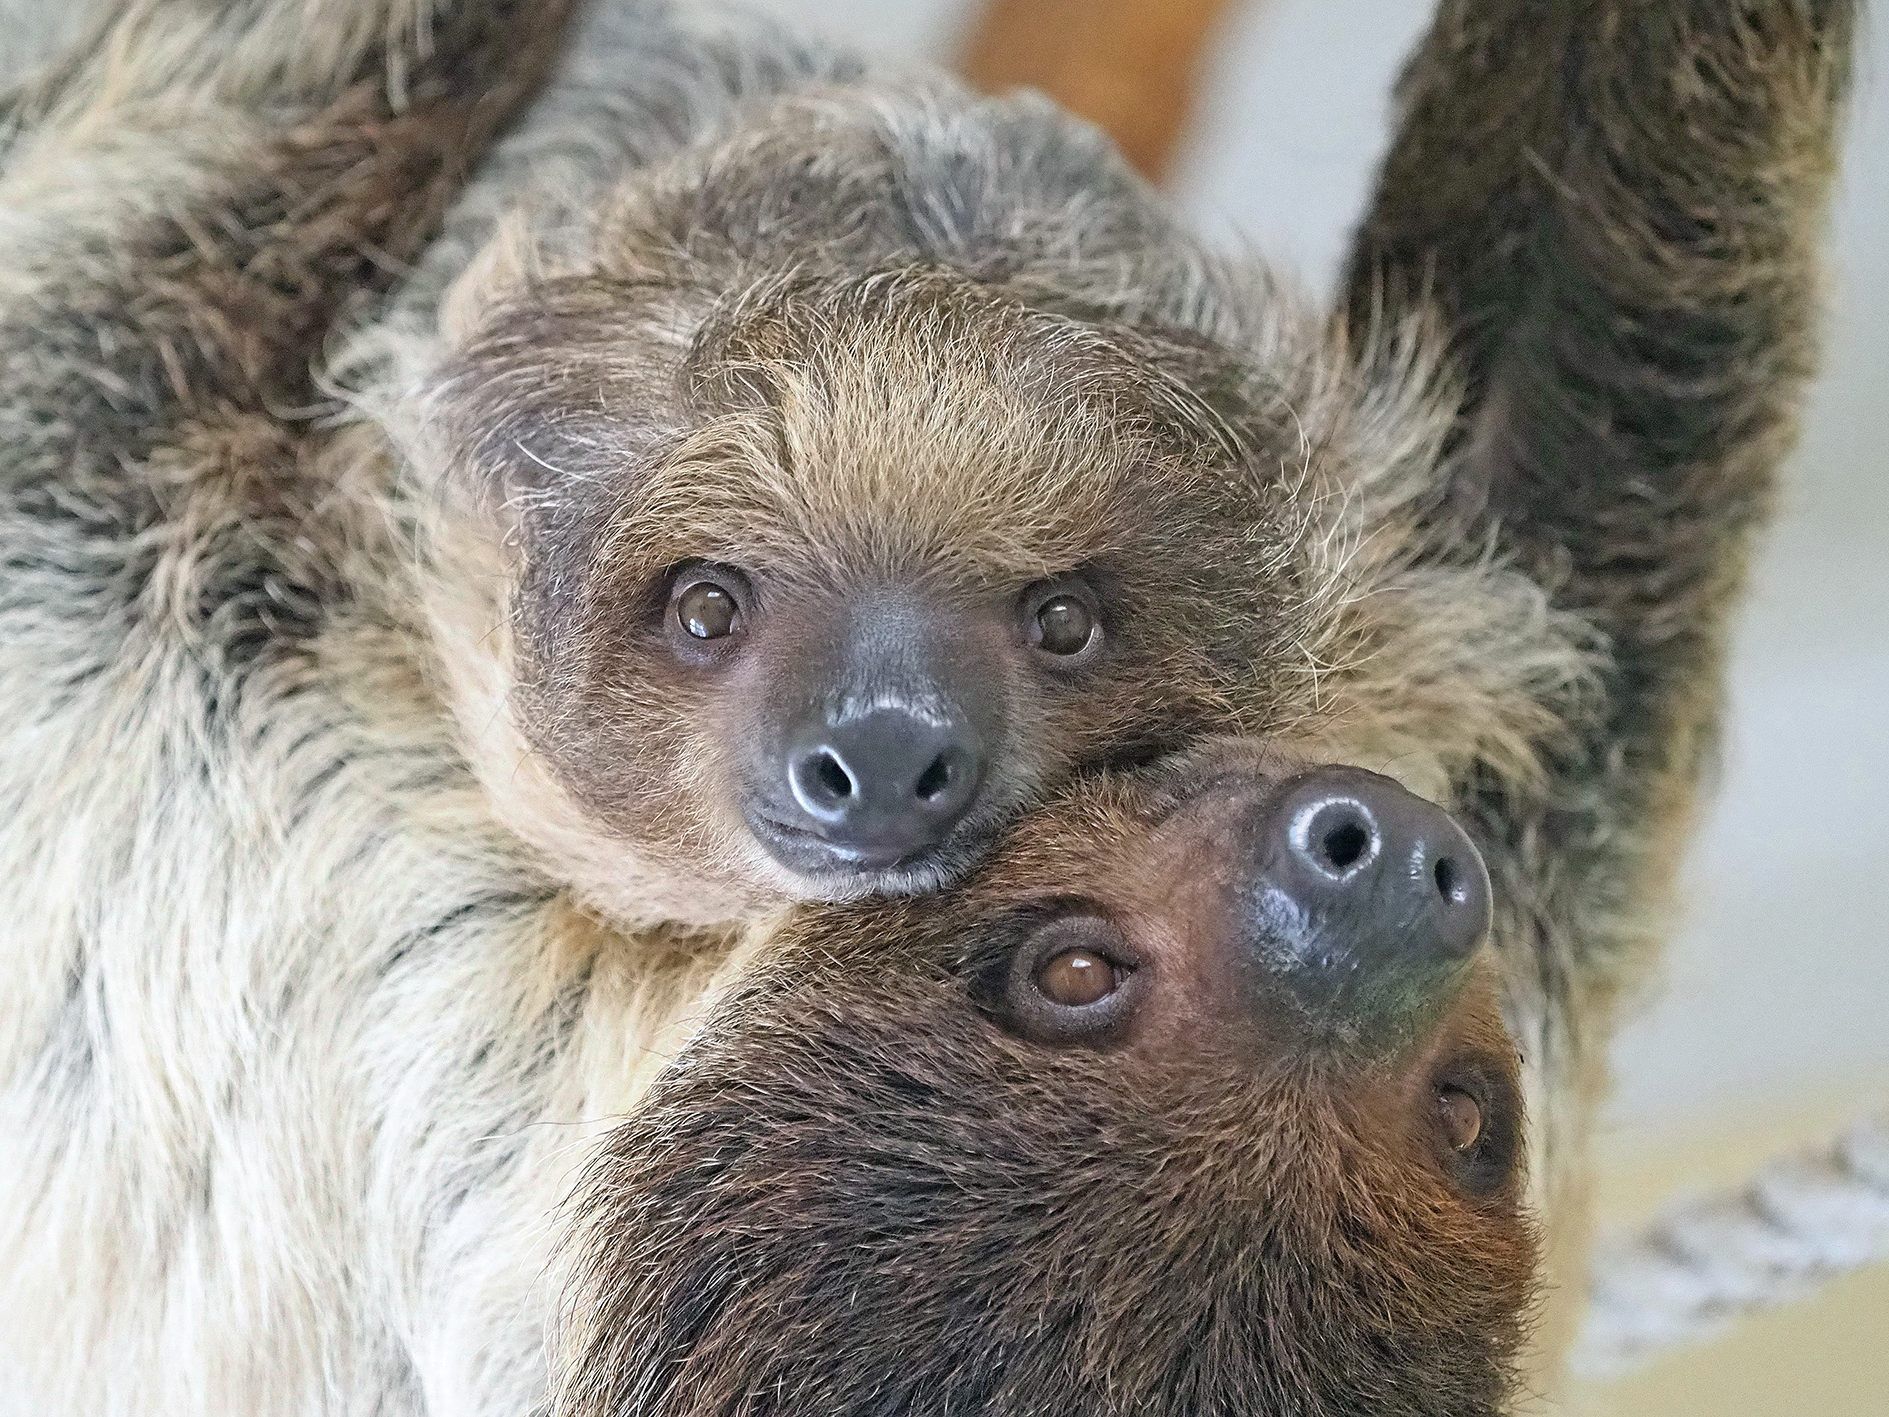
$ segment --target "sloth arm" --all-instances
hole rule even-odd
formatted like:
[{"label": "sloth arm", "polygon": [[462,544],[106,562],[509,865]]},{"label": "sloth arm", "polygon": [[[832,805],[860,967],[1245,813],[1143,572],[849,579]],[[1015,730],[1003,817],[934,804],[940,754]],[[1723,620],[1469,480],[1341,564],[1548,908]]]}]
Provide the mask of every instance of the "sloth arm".
[{"label": "sloth arm", "polygon": [[[1479,532],[1544,585],[1555,604],[1588,617],[1605,647],[1601,693],[1553,764],[1545,795],[1484,783],[1486,816],[1522,851],[1548,849],[1593,908],[1631,913],[1641,884],[1663,885],[1715,732],[1726,624],[1814,363],[1816,260],[1855,25],[1854,0],[1562,0],[1449,0],[1401,80],[1401,122],[1350,258],[1344,302],[1358,332],[1421,307],[1441,323],[1468,394],[1456,435],[1451,494],[1437,515],[1444,536]],[[1575,926],[1576,947],[1603,947],[1614,930]]]},{"label": "sloth arm", "polygon": [[31,103],[0,185],[0,359],[5,365],[0,480],[8,541],[45,535],[78,500],[89,509],[88,534],[130,538],[162,519],[140,467],[169,448],[210,444],[244,419],[273,421],[312,402],[311,365],[330,329],[385,284],[425,241],[472,159],[535,87],[554,59],[567,3],[541,0],[139,0],[123,7],[98,44],[67,56],[31,83]]}]

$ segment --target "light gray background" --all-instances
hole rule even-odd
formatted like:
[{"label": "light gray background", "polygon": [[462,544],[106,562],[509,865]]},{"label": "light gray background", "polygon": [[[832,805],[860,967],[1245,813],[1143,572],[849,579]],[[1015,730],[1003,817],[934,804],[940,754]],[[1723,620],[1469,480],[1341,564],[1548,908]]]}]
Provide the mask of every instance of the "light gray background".
[{"label": "light gray background", "polygon": [[[1685,924],[1655,995],[1620,1040],[1613,1125],[1628,1135],[1739,1108],[1787,1106],[1805,1094],[1889,1097],[1889,740],[1889,634],[1889,245],[1889,26],[1870,32],[1835,222],[1826,373],[1817,387],[1785,496],[1785,515],[1761,564],[1737,644],[1732,728],[1723,780],[1709,824],[1691,853]],[[1328,282],[1384,141],[1390,80],[1430,12],[1425,0],[1250,0],[1216,45],[1202,118],[1176,179],[1177,197],[1213,234],[1250,241],[1319,287]],[[766,8],[861,45],[896,54],[942,54],[971,9],[965,0],[762,0]]]}]

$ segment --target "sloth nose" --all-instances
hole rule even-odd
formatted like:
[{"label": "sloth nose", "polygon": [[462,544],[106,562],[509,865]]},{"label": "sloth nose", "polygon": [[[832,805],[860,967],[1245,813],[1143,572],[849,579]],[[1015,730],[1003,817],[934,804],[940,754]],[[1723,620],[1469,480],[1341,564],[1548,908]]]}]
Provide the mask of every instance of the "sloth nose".
[{"label": "sloth nose", "polygon": [[1471,840],[1449,814],[1387,778],[1355,767],[1320,767],[1290,780],[1260,808],[1245,915],[1253,946],[1279,966],[1288,989],[1310,1013],[1330,1015],[1356,1030],[1417,1022],[1428,1007],[1447,1001],[1491,924],[1491,889],[1485,865]]},{"label": "sloth nose", "polygon": [[827,846],[848,861],[865,866],[886,866],[939,845],[964,816],[976,797],[983,775],[983,760],[975,729],[960,715],[947,709],[890,705],[860,715],[824,714],[790,746],[787,765],[788,787],[803,828],[813,831]]}]

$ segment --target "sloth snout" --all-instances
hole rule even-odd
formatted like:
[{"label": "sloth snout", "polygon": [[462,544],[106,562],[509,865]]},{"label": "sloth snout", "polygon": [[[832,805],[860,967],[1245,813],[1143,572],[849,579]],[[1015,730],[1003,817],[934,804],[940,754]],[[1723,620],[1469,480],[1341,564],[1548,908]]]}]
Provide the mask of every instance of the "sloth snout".
[{"label": "sloth snout", "polygon": [[805,830],[844,857],[867,865],[889,864],[943,844],[974,803],[984,778],[984,757],[976,730],[963,715],[947,707],[888,704],[856,717],[820,709],[789,739],[784,766],[794,818],[788,825]]},{"label": "sloth snout", "polygon": [[1308,1014],[1341,1015],[1349,1030],[1395,1029],[1452,997],[1467,965],[1491,928],[1491,888],[1484,861],[1466,833],[1448,813],[1386,777],[1350,766],[1325,766],[1292,777],[1258,806],[1248,826],[1253,866],[1241,883],[1245,944],[1280,977]]}]

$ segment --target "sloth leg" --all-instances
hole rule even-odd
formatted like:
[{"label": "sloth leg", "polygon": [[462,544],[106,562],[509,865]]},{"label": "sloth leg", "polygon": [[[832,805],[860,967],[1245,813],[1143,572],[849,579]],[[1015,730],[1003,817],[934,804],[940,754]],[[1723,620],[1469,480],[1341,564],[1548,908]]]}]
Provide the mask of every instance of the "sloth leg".
[{"label": "sloth leg", "polygon": [[[1505,799],[1495,817],[1551,846],[1595,907],[1633,905],[1636,877],[1663,878],[1715,731],[1725,626],[1814,362],[1816,259],[1855,24],[1855,0],[1692,0],[1654,5],[1618,0],[1542,5],[1522,0],[1448,0],[1401,82],[1402,121],[1349,265],[1348,315],[1361,328],[1420,303],[1439,315],[1468,386],[1445,521],[1491,527],[1499,547],[1540,580],[1558,605],[1587,615],[1607,646],[1604,695],[1556,771],[1548,801]],[[1586,945],[1605,947],[1606,929],[1584,933]]]}]

